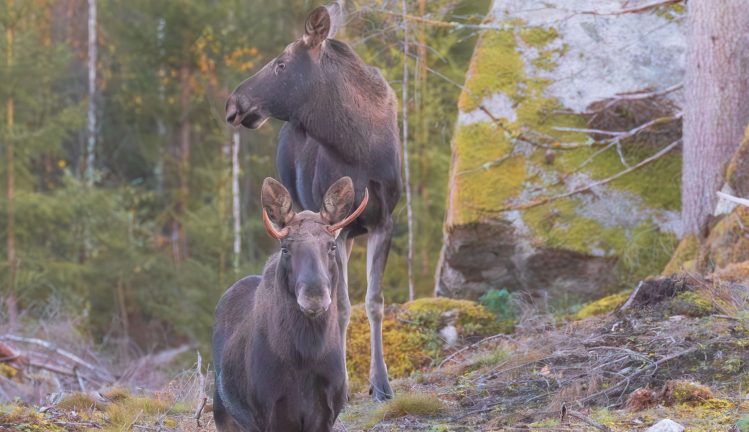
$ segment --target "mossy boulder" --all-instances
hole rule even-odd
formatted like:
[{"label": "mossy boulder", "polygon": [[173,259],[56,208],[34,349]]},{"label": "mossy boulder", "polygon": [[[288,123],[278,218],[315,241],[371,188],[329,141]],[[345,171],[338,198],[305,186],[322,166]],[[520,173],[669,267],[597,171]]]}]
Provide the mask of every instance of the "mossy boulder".
[{"label": "mossy boulder", "polygon": [[[388,372],[391,378],[403,377],[432,364],[440,360],[448,347],[439,332],[447,327],[454,328],[460,340],[466,341],[507,330],[506,323],[498,323],[495,316],[483,306],[473,301],[442,298],[422,298],[409,303],[388,305],[383,322],[383,342]],[[358,304],[352,308],[351,320],[348,328],[347,345],[347,364],[350,381],[354,389],[367,384],[370,361],[370,343],[369,324],[364,306]]]},{"label": "mossy boulder", "polygon": [[[661,90],[679,83],[683,74],[684,31],[682,22],[673,18],[684,11],[603,16],[569,13],[576,9],[614,10],[621,7],[620,1],[575,2],[567,0],[495,0],[486,22],[499,28],[485,32],[478,41],[459,102],[460,112],[454,136],[444,245],[437,274],[437,295],[474,299],[491,289],[548,291],[553,299],[572,304],[592,294],[611,292],[664,269],[675,248],[680,230],[680,175],[681,155],[678,148],[613,181],[606,180],[657,153],[680,137],[679,91],[655,98],[623,99],[617,95],[646,89]],[[656,118],[662,119],[656,125],[617,144],[607,145],[609,135],[585,130],[627,131]]]}]

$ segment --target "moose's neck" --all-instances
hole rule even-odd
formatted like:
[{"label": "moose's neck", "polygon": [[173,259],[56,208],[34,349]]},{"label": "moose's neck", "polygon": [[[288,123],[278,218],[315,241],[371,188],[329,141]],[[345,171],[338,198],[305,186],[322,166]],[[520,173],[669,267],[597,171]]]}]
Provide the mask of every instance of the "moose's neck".
[{"label": "moose's neck", "polygon": [[301,127],[312,137],[349,164],[357,164],[368,161],[370,146],[384,139],[390,139],[390,133],[398,137],[394,97],[388,85],[379,72],[363,63],[345,44],[337,41],[327,41],[326,52],[321,60],[324,73],[323,82],[317,90],[317,94],[303,111],[307,113],[297,120]]}]

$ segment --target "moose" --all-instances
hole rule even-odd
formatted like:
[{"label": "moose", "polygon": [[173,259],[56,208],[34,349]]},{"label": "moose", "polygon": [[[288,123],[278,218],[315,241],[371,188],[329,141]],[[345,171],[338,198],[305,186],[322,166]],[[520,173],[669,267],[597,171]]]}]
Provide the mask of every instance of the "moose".
[{"label": "moose", "polygon": [[[319,209],[324,200],[325,192],[339,177],[347,176],[352,179],[357,203],[361,198],[366,187],[371,195],[369,204],[361,216],[342,231],[337,240],[344,282],[348,286],[347,266],[355,237],[368,233],[366,310],[370,325],[371,355],[369,380],[372,397],[379,402],[392,397],[382,346],[382,322],[384,306],[382,282],[393,233],[392,213],[401,195],[401,154],[394,93],[377,68],[369,66],[345,43],[333,38],[342,13],[339,4],[315,8],[306,19],[303,35],[255,74],[240,84],[230,95],[226,104],[226,121],[236,127],[259,128],[271,117],[285,121],[279,135],[276,163],[280,181],[290,191],[293,202],[299,208],[308,210]],[[344,342],[350,314],[350,304],[347,291],[342,291],[337,298],[341,338]]]},{"label": "moose", "polygon": [[213,354],[215,365],[214,419],[220,431],[330,431],[347,398],[347,383],[344,346],[339,327],[338,297],[346,291],[337,245],[337,237],[367,208],[368,198],[367,190],[357,209],[347,216],[354,202],[354,187],[351,178],[344,177],[332,184],[325,194],[319,212],[304,211],[297,213],[293,212],[291,195],[282,184],[270,178],[263,182],[261,200],[265,227],[270,236],[279,241],[280,250],[270,257],[261,276],[248,276],[235,283],[222,297],[216,309],[213,333]]}]

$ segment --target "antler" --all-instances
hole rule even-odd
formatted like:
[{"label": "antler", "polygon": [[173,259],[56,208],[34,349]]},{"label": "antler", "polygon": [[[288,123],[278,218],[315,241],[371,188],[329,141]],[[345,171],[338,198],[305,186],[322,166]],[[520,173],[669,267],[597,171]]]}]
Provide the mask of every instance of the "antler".
[{"label": "antler", "polygon": [[335,224],[331,225],[327,228],[329,232],[334,233],[339,230],[345,227],[359,217],[361,213],[365,210],[368,202],[368,191],[365,187],[364,196],[358,208],[352,213],[349,216]]},{"label": "antler", "polygon": [[271,221],[265,208],[263,208],[263,220],[266,230],[270,236],[276,239],[280,240],[288,235],[289,231],[288,226],[280,230],[277,230]]}]

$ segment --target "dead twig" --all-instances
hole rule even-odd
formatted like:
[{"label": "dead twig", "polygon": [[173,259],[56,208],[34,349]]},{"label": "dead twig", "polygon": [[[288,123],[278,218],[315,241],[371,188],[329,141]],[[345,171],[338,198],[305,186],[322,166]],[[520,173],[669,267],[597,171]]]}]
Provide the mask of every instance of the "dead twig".
[{"label": "dead twig", "polygon": [[599,430],[605,432],[613,432],[612,429],[598,422],[586,415],[580,412],[568,409],[567,410],[567,415],[581,421],[586,424]]},{"label": "dead twig", "polygon": [[199,406],[197,411],[195,415],[197,426],[198,428],[202,427],[200,421],[201,416],[208,399],[207,397],[203,397],[201,404]]},{"label": "dead twig", "polygon": [[501,333],[495,335],[484,338],[479,341],[472,344],[468,346],[464,347],[453,353],[444,359],[436,368],[439,369],[458,355],[471,350],[487,342],[498,339],[503,338],[509,338],[509,336]]},{"label": "dead twig", "polygon": [[202,357],[199,351],[197,353],[197,359],[196,372],[198,376],[198,386],[199,384],[198,394],[199,404],[195,412],[195,416],[197,427],[201,427],[200,418],[207,401],[207,398],[205,394],[205,376],[202,372]]}]

